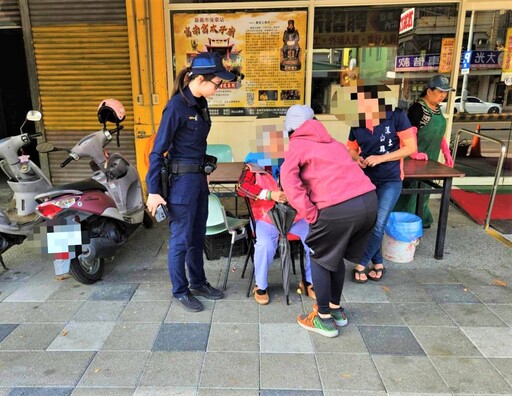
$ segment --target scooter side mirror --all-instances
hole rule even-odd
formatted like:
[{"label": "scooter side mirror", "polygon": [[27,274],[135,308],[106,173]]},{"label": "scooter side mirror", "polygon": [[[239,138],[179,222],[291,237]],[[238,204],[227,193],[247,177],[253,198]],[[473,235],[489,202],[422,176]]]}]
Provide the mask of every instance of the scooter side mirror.
[{"label": "scooter side mirror", "polygon": [[42,142],[44,143],[41,143],[36,146],[36,150],[41,153],[48,153],[56,150],[55,146],[53,144],[46,142]]},{"label": "scooter side mirror", "polygon": [[29,110],[24,121],[20,128],[20,133],[23,134],[23,128],[25,125],[27,121],[31,121],[36,122],[40,120],[41,120],[42,116],[41,112],[40,112],[36,110]]},{"label": "scooter side mirror", "polygon": [[41,120],[42,116],[41,112],[40,112],[36,110],[29,110],[26,116],[26,120],[36,122]]}]

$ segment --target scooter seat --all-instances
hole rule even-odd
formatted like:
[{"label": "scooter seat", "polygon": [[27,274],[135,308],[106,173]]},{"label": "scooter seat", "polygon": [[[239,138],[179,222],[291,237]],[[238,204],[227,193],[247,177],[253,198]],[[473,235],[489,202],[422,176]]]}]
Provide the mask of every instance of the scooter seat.
[{"label": "scooter seat", "polygon": [[85,179],[83,180],[58,186],[54,186],[48,190],[48,193],[65,190],[76,190],[81,191],[94,190],[107,191],[107,189],[100,183],[92,179]]}]

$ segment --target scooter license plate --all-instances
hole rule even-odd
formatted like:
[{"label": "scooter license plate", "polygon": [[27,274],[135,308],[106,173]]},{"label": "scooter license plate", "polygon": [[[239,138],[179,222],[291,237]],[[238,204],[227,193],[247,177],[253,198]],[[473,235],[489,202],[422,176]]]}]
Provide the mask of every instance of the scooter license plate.
[{"label": "scooter license plate", "polygon": [[63,259],[65,260],[75,257],[75,254],[71,255],[69,253],[74,253],[86,247],[89,242],[87,235],[82,230],[81,224],[76,222],[71,218],[66,219],[62,219],[43,222],[39,227],[38,233],[39,238],[34,235],[35,242],[38,243],[43,254],[52,255],[55,260]]}]

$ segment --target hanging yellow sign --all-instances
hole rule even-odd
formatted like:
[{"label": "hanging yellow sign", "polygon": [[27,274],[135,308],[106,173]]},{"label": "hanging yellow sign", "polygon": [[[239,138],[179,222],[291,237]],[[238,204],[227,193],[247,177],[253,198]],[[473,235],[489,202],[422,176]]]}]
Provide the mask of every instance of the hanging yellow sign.
[{"label": "hanging yellow sign", "polygon": [[512,28],[508,28],[505,43],[504,49],[505,49],[504,55],[502,63],[502,72],[505,73],[512,73]]},{"label": "hanging yellow sign", "polygon": [[443,38],[441,45],[441,52],[440,56],[438,72],[441,73],[447,73],[451,72],[452,68],[454,53],[455,42],[455,38]]}]

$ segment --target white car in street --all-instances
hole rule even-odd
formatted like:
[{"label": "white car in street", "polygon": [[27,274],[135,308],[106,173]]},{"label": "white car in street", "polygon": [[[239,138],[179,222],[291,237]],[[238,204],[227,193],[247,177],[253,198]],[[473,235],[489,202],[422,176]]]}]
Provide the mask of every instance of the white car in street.
[{"label": "white car in street", "polygon": [[[465,111],[468,113],[481,113],[498,114],[502,112],[502,105],[500,104],[489,102],[484,101],[474,96],[468,96],[465,105]],[[454,113],[460,112],[462,107],[461,101],[461,97],[458,95],[455,99],[454,108]],[[440,106],[443,112],[446,113],[447,102],[441,102]]]}]

